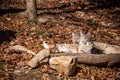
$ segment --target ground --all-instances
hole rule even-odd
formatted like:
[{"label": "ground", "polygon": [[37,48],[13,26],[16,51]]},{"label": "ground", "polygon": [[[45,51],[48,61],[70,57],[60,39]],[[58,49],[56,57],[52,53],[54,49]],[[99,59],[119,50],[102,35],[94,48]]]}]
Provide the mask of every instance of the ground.
[{"label": "ground", "polygon": [[[76,32],[83,31],[84,33],[91,32],[92,34],[91,38],[93,41],[97,41],[112,44],[119,45],[120,47],[120,2],[118,1],[104,0],[103,1],[99,0],[85,0],[87,1],[79,0],[42,0],[37,0],[37,3],[38,17],[44,17],[48,19],[49,19],[49,21],[45,23],[35,23],[29,20],[26,16],[20,15],[21,12],[25,10],[26,5],[24,0],[10,0],[6,1],[2,0],[0,2],[0,56],[0,78],[4,80],[12,80],[16,78],[18,76],[13,72],[16,70],[20,70],[21,68],[25,68],[24,69],[28,68],[27,63],[33,56],[30,54],[25,53],[27,52],[11,52],[5,53],[4,50],[9,46],[11,46],[17,44],[24,46],[29,49],[37,53],[38,51],[43,49],[42,44],[43,40],[50,44],[59,43],[72,43],[71,36],[72,32]],[[77,69],[74,75],[70,76],[67,76],[63,75],[51,70],[50,69],[48,64],[44,64],[46,65],[44,65],[38,66],[38,68],[34,69],[40,73],[47,74],[55,76],[71,78],[80,78],[84,79],[101,80],[117,80],[120,72],[120,68],[118,67],[103,67],[87,65],[83,64],[79,64]],[[32,74],[32,78],[30,77],[31,80],[34,76]]]}]

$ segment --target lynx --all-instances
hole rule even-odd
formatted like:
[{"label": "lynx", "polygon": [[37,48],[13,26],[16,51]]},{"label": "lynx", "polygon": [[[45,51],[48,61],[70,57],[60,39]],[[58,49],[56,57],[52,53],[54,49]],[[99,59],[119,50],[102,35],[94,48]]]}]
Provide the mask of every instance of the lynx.
[{"label": "lynx", "polygon": [[72,40],[73,44],[78,44],[79,45],[78,48],[79,46],[78,50],[80,51],[83,51],[85,53],[91,53],[94,45],[93,44],[91,40],[90,41],[91,33],[89,31],[87,34],[83,34],[81,30],[80,33],[72,33]]},{"label": "lynx", "polygon": [[98,54],[102,54],[100,53],[109,54],[116,54],[120,53],[120,46],[108,44],[103,43],[99,42],[97,42],[90,40],[90,37],[91,35],[89,31],[87,34],[83,34],[81,31],[80,33],[76,34],[78,33],[72,33],[72,40],[73,44],[59,44],[47,45],[44,41],[43,44],[44,48],[50,48],[54,49],[58,52],[73,53],[83,53]]},{"label": "lynx", "polygon": [[91,33],[90,35],[89,31],[87,34],[83,34],[81,31],[79,34],[75,33],[72,33],[72,40],[73,44],[79,44],[78,50],[81,51],[81,50],[85,53],[90,53],[97,54],[95,53],[100,54],[102,53],[107,54],[116,54],[120,53],[120,47],[116,45],[107,44],[99,42],[97,42],[90,40]]},{"label": "lynx", "polygon": [[72,36],[73,44],[61,44],[47,45],[44,41],[43,44],[44,48],[54,48],[58,49],[58,52],[62,52],[73,53],[92,53],[91,50],[92,52],[93,44],[90,39],[91,34],[89,33],[85,34],[84,35],[81,31],[80,34],[72,33]]}]

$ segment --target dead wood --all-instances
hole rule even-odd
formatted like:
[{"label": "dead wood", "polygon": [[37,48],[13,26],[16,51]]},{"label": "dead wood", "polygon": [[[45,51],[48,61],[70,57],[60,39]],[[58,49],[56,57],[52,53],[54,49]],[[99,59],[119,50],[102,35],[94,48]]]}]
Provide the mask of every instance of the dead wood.
[{"label": "dead wood", "polygon": [[[57,52],[64,52],[61,54],[60,53],[56,54],[51,54],[51,57],[56,56],[73,56],[77,57],[78,61],[78,62],[86,64],[101,66],[110,66],[119,65],[120,63],[120,46],[108,44],[99,42],[92,42],[94,43],[94,47],[97,49],[96,52],[94,48],[93,49],[93,53],[91,54],[80,52],[80,53],[77,51],[79,47],[78,46],[80,45],[76,44],[57,44],[53,46],[50,46],[50,48],[54,48],[55,50],[52,51],[55,53],[56,53],[56,51],[57,50],[58,50]],[[63,50],[61,51],[60,50],[61,48]],[[74,53],[73,51],[74,49]]]},{"label": "dead wood", "polygon": [[30,50],[23,46],[19,45],[13,45],[15,46],[10,46],[4,50],[6,53],[10,52],[11,50],[20,51],[24,51],[33,55],[36,55],[36,53],[35,53],[31,50]]},{"label": "dead wood", "polygon": [[77,61],[80,63],[88,64],[92,65],[101,66],[111,66],[120,65],[120,54],[87,54],[79,53],[75,54],[67,53],[53,53],[55,54],[51,54],[50,57],[61,56],[73,56],[77,57]]},{"label": "dead wood", "polygon": [[[97,54],[95,53],[100,54],[104,54],[102,53],[107,54],[119,54],[120,52],[120,46],[116,45],[106,44],[107,43],[95,42],[96,41],[93,42],[94,46],[92,50],[92,53]],[[83,53],[82,47],[80,46],[78,45],[80,44],[52,44],[54,45],[49,45],[49,48],[52,49],[53,47],[53,51],[52,52],[56,51],[55,52],[57,51],[58,52],[63,52],[67,53],[65,52],[70,53]]]}]

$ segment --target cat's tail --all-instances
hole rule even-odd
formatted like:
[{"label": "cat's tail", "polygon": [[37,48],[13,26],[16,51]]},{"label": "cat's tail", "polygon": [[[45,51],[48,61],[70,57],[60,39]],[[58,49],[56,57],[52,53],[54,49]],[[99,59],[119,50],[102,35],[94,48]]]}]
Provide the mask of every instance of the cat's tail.
[{"label": "cat's tail", "polygon": [[48,44],[44,41],[43,42],[43,47],[45,48],[49,48]]}]

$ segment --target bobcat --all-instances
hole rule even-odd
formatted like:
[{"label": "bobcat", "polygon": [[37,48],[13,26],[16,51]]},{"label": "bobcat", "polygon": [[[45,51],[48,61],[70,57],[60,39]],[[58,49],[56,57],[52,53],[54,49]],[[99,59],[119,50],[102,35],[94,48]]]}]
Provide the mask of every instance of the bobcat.
[{"label": "bobcat", "polygon": [[57,44],[46,46],[48,45],[44,45],[45,48],[54,48],[58,50],[58,52],[74,53],[83,53],[98,54],[103,54],[101,53],[106,54],[116,54],[120,53],[120,46],[108,44],[103,43],[90,40],[90,37],[91,35],[89,31],[87,34],[83,34],[82,32],[79,33],[72,33],[72,40],[73,44]]},{"label": "bobcat", "polygon": [[54,48],[58,49],[58,52],[62,52],[73,53],[92,53],[91,50],[92,52],[93,44],[90,39],[91,34],[90,33],[84,34],[82,32],[78,33],[80,34],[72,33],[72,36],[73,44],[62,44],[48,45],[44,42],[43,41],[43,46],[46,48]]},{"label": "bobcat", "polygon": [[103,53],[106,54],[116,54],[120,53],[120,46],[108,44],[103,43],[90,40],[90,35],[92,34],[88,33],[86,35],[81,32],[79,33],[72,33],[72,40],[73,44],[79,44],[79,48],[77,49],[81,49],[83,52],[88,53],[99,54]]},{"label": "bobcat", "polygon": [[80,33],[72,33],[72,40],[73,44],[78,44],[79,45],[78,48],[79,51],[83,51],[85,53],[92,53],[93,46],[94,46],[91,40],[90,41],[91,33],[89,31],[87,34],[83,34],[81,30]]}]

